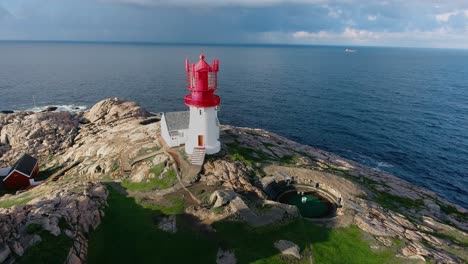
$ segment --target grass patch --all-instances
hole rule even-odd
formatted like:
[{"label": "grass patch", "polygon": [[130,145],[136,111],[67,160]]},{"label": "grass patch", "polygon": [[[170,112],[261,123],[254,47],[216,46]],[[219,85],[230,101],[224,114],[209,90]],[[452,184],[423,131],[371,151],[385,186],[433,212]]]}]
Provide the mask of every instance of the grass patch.
[{"label": "grass patch", "polygon": [[117,171],[120,167],[120,163],[118,159],[117,159],[115,160],[114,160],[111,168],[111,172],[113,172]]},{"label": "grass patch", "polygon": [[33,234],[38,232],[42,230],[42,226],[40,224],[34,223],[30,223],[32,224],[27,225],[26,230],[28,234]]},{"label": "grass patch", "polygon": [[227,155],[231,160],[240,161],[244,162],[251,166],[252,166],[254,162],[264,162],[272,159],[269,155],[261,151],[256,150],[246,147],[242,146],[238,143],[228,143],[227,145],[229,148],[229,153],[231,153]]},{"label": "grass patch", "polygon": [[157,176],[159,176],[163,171],[165,167],[165,163],[161,163],[157,165],[150,169],[150,172]]},{"label": "grass patch", "polygon": [[41,231],[37,233],[42,237],[42,241],[28,249],[22,257],[16,259],[16,263],[23,264],[43,264],[61,264],[65,262],[73,242],[70,238],[63,234],[56,236],[52,235],[47,231]]},{"label": "grass patch", "polygon": [[217,232],[207,235],[186,227],[195,225],[191,222],[187,223],[183,222],[186,216],[177,216],[178,231],[174,234],[168,233],[160,230],[156,227],[155,216],[159,217],[161,213],[158,208],[144,208],[135,203],[135,199],[124,196],[110,188],[108,201],[109,205],[105,210],[107,214],[101,225],[90,235],[87,263],[215,263],[218,247],[234,251],[239,264],[248,263],[264,264],[269,263],[309,263],[307,258],[297,261],[293,261],[289,258],[281,257],[272,244],[276,241],[282,239],[289,240],[299,245],[301,252],[312,250],[314,257],[315,263],[357,263],[361,264],[372,263],[398,263],[403,262],[394,256],[396,249],[392,248],[377,252],[371,250],[366,241],[362,239],[362,232],[355,226],[343,228],[328,229],[300,219],[285,225],[278,225],[260,228],[252,228],[240,222],[218,222],[213,225]]},{"label": "grass patch", "polygon": [[[368,263],[397,263],[401,262],[394,256],[395,249],[388,249],[378,253],[371,250],[367,242],[362,239],[360,230],[355,226],[344,228],[328,229],[303,220],[298,220],[287,225],[281,226],[276,226],[253,229],[241,223],[220,222],[215,224],[216,231],[224,237],[227,248],[234,250],[238,263],[254,263],[258,264],[275,263],[289,263],[289,261],[280,256],[272,243],[281,239],[292,241],[298,245],[301,249],[301,253],[308,249],[312,249],[314,259],[314,263],[355,263],[359,264]],[[293,263],[309,263],[308,257],[301,261]]]},{"label": "grass patch", "polygon": [[215,207],[211,209],[214,213],[218,214],[222,214],[224,211],[225,210],[221,207]]},{"label": "grass patch", "polygon": [[401,207],[403,207],[407,209],[414,209],[419,210],[424,204],[423,200],[421,199],[417,199],[415,200],[410,198],[397,196],[389,193],[380,191],[374,190],[375,198],[374,196],[373,201],[377,202],[379,204],[383,207],[397,212],[401,212]]},{"label": "grass patch", "polygon": [[468,214],[464,214],[460,212],[453,206],[444,204],[444,203],[437,202],[437,203],[440,207],[440,210],[446,214],[449,215],[451,215],[460,220],[463,222],[468,222]]},{"label": "grass patch", "polygon": [[172,169],[167,171],[163,174],[161,178],[158,177],[149,179],[145,181],[141,182],[132,182],[128,180],[122,181],[121,184],[124,188],[131,191],[148,192],[155,190],[167,189],[167,188],[171,187],[177,183],[177,178],[175,170]]},{"label": "grass patch", "polygon": [[33,197],[17,198],[13,196],[9,198],[4,200],[5,201],[0,201],[0,208],[9,208],[13,206],[19,205],[23,205],[33,199]]},{"label": "grass patch", "polygon": [[300,162],[300,159],[297,157],[290,155],[283,155],[279,160],[280,164],[285,165],[294,165]]},{"label": "grass patch", "polygon": [[458,237],[454,235],[446,233],[440,232],[428,232],[428,234],[432,235],[439,238],[448,240],[453,242],[463,247],[467,248],[468,246],[468,238],[464,237]]},{"label": "grass patch", "polygon": [[109,196],[108,200],[109,206],[105,209],[106,215],[101,224],[91,235],[89,240],[88,255],[87,263],[91,264],[96,263],[205,263],[214,263],[218,245],[215,242],[208,239],[195,232],[181,228],[174,234],[168,233],[158,229],[156,225],[155,217],[157,217],[162,213],[156,211],[144,208],[135,203],[134,199],[123,196],[111,188],[109,188]]},{"label": "grass patch", "polygon": [[164,205],[160,205],[154,204],[147,202],[144,200],[137,200],[135,201],[143,207],[143,208],[161,212],[162,214],[169,215],[175,215],[180,214],[184,212],[184,199],[180,197],[172,197],[168,199],[168,203]]}]

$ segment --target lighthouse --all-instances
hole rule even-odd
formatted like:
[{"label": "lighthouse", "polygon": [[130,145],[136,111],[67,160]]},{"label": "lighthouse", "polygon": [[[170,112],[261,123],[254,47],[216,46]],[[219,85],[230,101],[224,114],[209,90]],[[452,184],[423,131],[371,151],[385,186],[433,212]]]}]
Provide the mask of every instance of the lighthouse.
[{"label": "lighthouse", "polygon": [[187,58],[185,65],[187,76],[187,87],[190,92],[184,99],[185,105],[189,107],[189,111],[171,112],[163,113],[161,120],[161,135],[169,147],[177,147],[185,143],[185,152],[190,155],[192,164],[201,165],[205,154],[214,154],[220,151],[221,144],[219,140],[220,130],[220,126],[217,115],[219,109],[220,97],[214,93],[217,89],[217,74],[219,70],[219,62],[216,58],[211,65],[206,62],[203,53],[198,62],[191,65]]},{"label": "lighthouse", "polygon": [[185,153],[192,154],[195,148],[204,148],[207,154],[214,154],[220,151],[220,146],[219,135],[220,129],[217,115],[218,107],[220,103],[220,96],[213,94],[217,88],[217,73],[219,70],[219,62],[216,58],[211,66],[206,62],[203,53],[196,64],[190,64],[188,58],[186,60],[187,83],[190,94],[186,95],[184,100],[186,105],[190,108],[189,113],[189,125],[187,139],[185,146]]}]

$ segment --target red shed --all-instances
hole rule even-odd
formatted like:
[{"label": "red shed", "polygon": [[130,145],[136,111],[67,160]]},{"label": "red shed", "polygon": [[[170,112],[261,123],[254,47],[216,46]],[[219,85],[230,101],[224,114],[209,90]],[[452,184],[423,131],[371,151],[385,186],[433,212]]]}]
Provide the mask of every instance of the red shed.
[{"label": "red shed", "polygon": [[31,185],[31,182],[38,173],[39,169],[39,165],[37,159],[27,154],[23,154],[23,155],[11,168],[7,175],[3,180],[4,185],[6,189],[15,190],[25,188]]}]

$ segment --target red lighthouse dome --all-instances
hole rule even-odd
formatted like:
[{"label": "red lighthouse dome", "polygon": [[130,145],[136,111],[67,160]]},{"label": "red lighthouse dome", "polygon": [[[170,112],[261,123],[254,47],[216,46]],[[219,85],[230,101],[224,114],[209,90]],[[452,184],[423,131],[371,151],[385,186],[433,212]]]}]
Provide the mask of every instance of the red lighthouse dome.
[{"label": "red lighthouse dome", "polygon": [[219,61],[216,59],[214,60],[212,65],[210,65],[206,62],[203,54],[202,54],[199,61],[193,65],[189,63],[188,58],[186,61],[186,69],[187,73],[188,89],[192,92],[185,96],[185,104],[190,107],[214,107],[220,105],[220,97],[213,92],[217,89],[217,73],[219,70]]}]

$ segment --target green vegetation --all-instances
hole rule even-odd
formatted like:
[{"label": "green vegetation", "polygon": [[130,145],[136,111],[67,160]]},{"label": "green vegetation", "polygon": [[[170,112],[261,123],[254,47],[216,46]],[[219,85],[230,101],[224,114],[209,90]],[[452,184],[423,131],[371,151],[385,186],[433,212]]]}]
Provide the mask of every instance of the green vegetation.
[{"label": "green vegetation", "polygon": [[378,203],[383,207],[394,211],[399,212],[401,211],[401,207],[403,207],[407,209],[420,209],[424,204],[423,200],[421,199],[413,199],[405,197],[397,196],[386,192],[374,190],[374,192],[375,196],[373,200]]},{"label": "green vegetation", "polygon": [[[364,176],[357,178],[352,176],[345,170],[340,169],[332,167],[327,168],[328,171],[341,176],[352,181],[356,182],[370,190],[373,194],[373,201],[379,204],[383,207],[393,211],[402,213],[403,215],[408,216],[408,214],[401,209],[420,209],[424,204],[423,199],[412,199],[407,197],[403,197],[391,194],[387,192],[378,190],[375,186],[386,186],[386,184],[372,179]],[[362,196],[361,196],[361,198],[367,198]],[[414,218],[413,216],[408,218]]]},{"label": "green vegetation", "polygon": [[151,207],[144,208],[135,203],[135,199],[126,197],[112,189],[110,191],[106,216],[100,226],[91,234],[89,242],[88,263],[215,263],[216,253],[219,247],[229,250],[233,250],[239,263],[309,263],[308,257],[298,261],[282,257],[273,245],[275,241],[283,239],[292,241],[300,246],[302,253],[312,250],[314,257],[315,263],[400,263],[399,259],[394,256],[396,248],[390,248],[379,252],[375,252],[369,248],[368,244],[362,237],[362,232],[356,226],[331,229],[319,226],[311,222],[299,219],[286,225],[280,225],[258,228],[252,228],[243,223],[224,221],[213,224],[216,231],[209,234],[194,229],[198,220],[188,215],[177,215],[177,233],[173,234],[162,231],[156,227],[162,212],[156,207]]},{"label": "green vegetation", "polygon": [[444,204],[444,203],[437,202],[437,203],[440,207],[440,210],[446,214],[449,215],[451,215],[457,218],[463,222],[468,222],[468,214],[464,214],[460,212],[453,206]]},{"label": "green vegetation", "polygon": [[108,206],[105,211],[106,215],[101,224],[91,235],[89,240],[88,255],[88,263],[201,263],[213,263],[217,250],[217,246],[215,241],[211,241],[199,233],[194,232],[179,225],[177,233],[173,234],[157,229],[158,218],[162,212],[146,209],[136,204],[134,199],[126,197],[120,194],[111,188],[109,188]]},{"label": "green vegetation", "polygon": [[117,171],[120,167],[120,163],[118,159],[114,160],[114,161],[112,165],[111,172],[113,172]]},{"label": "green vegetation", "polygon": [[229,148],[229,155],[227,155],[230,159],[244,162],[249,165],[252,166],[254,162],[263,162],[268,160],[272,160],[272,157],[261,151],[256,150],[246,147],[241,146],[239,143],[228,143],[227,145]]},{"label": "green vegetation", "polygon": [[301,161],[300,160],[298,157],[297,157],[289,155],[285,155],[279,159],[280,164],[285,165],[294,165]]},{"label": "green vegetation", "polygon": [[147,201],[139,199],[135,199],[137,203],[143,207],[143,208],[153,210],[156,212],[161,212],[162,214],[169,215],[174,215],[181,214],[184,210],[184,199],[180,197],[173,197],[169,198],[167,203],[163,205],[156,204],[147,202]]},{"label": "green vegetation", "polygon": [[41,225],[36,223],[31,223],[33,224],[29,224],[26,228],[27,233],[29,234],[33,234],[38,232],[43,229]]},{"label": "green vegetation", "polygon": [[[155,190],[167,189],[167,188],[171,187],[177,183],[177,178],[175,170],[171,169],[171,170],[167,171],[163,174],[161,178],[158,177],[149,179],[145,181],[141,182],[133,182],[126,180],[121,183],[122,187],[132,191],[149,192]],[[153,171],[154,167],[152,170]]]},{"label": "green vegetation", "polygon": [[26,196],[23,198],[13,196],[1,201],[0,202],[0,208],[8,208],[13,206],[26,204],[28,202],[34,198]]},{"label": "green vegetation", "polygon": [[432,235],[439,238],[448,240],[453,242],[463,247],[468,247],[468,238],[464,236],[458,236],[444,232],[428,232],[428,234]]},{"label": "green vegetation", "polygon": [[[298,220],[287,225],[266,227],[253,229],[241,223],[230,223],[226,222],[216,223],[215,227],[218,233],[222,234],[228,249],[234,249],[238,263],[288,263],[283,258],[278,255],[278,251],[273,247],[273,243],[281,239],[293,241],[300,247],[302,252],[307,249],[312,249],[315,263],[398,263],[399,261],[394,255],[396,248],[388,249],[378,253],[371,250],[367,242],[362,239],[360,230],[355,226],[344,228],[328,229],[303,220]],[[310,263],[307,258],[298,263]]]},{"label": "green vegetation", "polygon": [[218,214],[222,214],[224,211],[225,210],[221,207],[218,207],[210,209],[215,213]]},{"label": "green vegetation", "polygon": [[[16,263],[23,264],[43,264],[56,264],[54,263],[60,264],[64,263],[67,257],[73,242],[70,238],[63,234],[56,236],[52,235],[47,231],[41,231],[37,230],[37,234],[39,234],[42,240],[42,241],[33,246],[26,251],[24,255],[16,260]],[[29,232],[29,225],[28,230]]]},{"label": "green vegetation", "polygon": [[161,163],[157,165],[150,169],[150,172],[157,176],[159,176],[163,171],[165,167],[165,163]]}]

